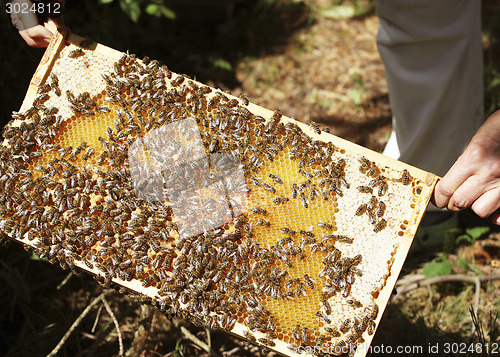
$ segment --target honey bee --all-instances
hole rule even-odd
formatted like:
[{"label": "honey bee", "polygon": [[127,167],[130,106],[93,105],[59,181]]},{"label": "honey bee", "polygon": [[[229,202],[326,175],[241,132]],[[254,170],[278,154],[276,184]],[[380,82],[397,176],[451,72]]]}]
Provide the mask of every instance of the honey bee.
[{"label": "honey bee", "polygon": [[322,312],[317,310],[316,315],[319,319],[327,324],[331,324],[331,320]]},{"label": "honey bee", "polygon": [[378,176],[370,181],[368,184],[368,186],[373,187],[371,188],[378,186],[384,179],[384,177],[379,175],[380,176]]},{"label": "honey bee", "polygon": [[291,195],[293,199],[296,199],[298,194],[298,185],[295,183],[293,183],[292,187],[292,191]]},{"label": "honey bee", "polygon": [[368,186],[358,186],[357,189],[359,192],[364,193],[372,193],[373,191],[372,187]]},{"label": "honey bee", "polygon": [[248,330],[244,330],[243,333],[244,338],[245,338],[250,341],[253,342],[257,341],[256,340],[256,339],[252,333]]},{"label": "honey bee", "polygon": [[380,185],[379,186],[378,191],[378,195],[379,197],[385,195],[386,192],[388,187],[388,183],[386,181],[382,181]]},{"label": "honey bee", "polygon": [[317,224],[319,227],[329,230],[333,229],[333,226],[332,225],[328,223],[323,221],[319,221]]},{"label": "honey bee", "polygon": [[356,209],[355,214],[356,216],[360,216],[361,215],[367,211],[367,205],[368,204],[364,203],[362,204]]},{"label": "honey bee", "polygon": [[84,51],[80,48],[73,50],[69,52],[68,57],[71,58],[76,58],[82,56],[84,53]]},{"label": "honey bee", "polygon": [[288,234],[292,236],[293,236],[297,233],[295,231],[287,227],[284,227],[280,228],[280,230],[282,233]]},{"label": "honey bee", "polygon": [[374,209],[378,202],[378,198],[377,200],[376,196],[371,195],[373,196],[371,197],[369,203],[367,205],[367,209],[371,211]]},{"label": "honey bee", "polygon": [[265,183],[262,186],[263,188],[272,193],[276,193],[276,190],[272,185]]},{"label": "honey bee", "polygon": [[387,223],[385,219],[382,219],[376,223],[373,230],[375,232],[379,232],[384,229],[387,225]]},{"label": "honey bee", "polygon": [[376,212],[376,216],[380,218],[381,217],[382,217],[385,211],[386,207],[385,203],[381,201],[380,201],[377,208]]},{"label": "honey bee", "polygon": [[275,343],[271,340],[267,338],[258,338],[258,340],[257,341],[263,344],[265,344],[272,347],[275,346]]},{"label": "honey bee", "polygon": [[283,183],[282,179],[278,176],[274,174],[270,173],[272,174],[269,174],[269,177],[274,181],[279,184],[283,184]]},{"label": "honey bee", "polygon": [[321,134],[321,131],[318,124],[313,121],[312,122],[311,120],[309,125],[312,130],[317,134]]},{"label": "honey bee", "polygon": [[360,302],[354,298],[352,297],[346,301],[348,304],[352,305],[356,308],[362,307],[362,306],[361,302]]},{"label": "honey bee", "polygon": [[306,327],[305,326],[302,330],[302,341],[303,343],[307,343],[308,341],[308,328]]},{"label": "honey bee", "polygon": [[403,184],[404,185],[408,185],[413,179],[408,170],[406,169],[404,169],[400,180]]},{"label": "honey bee", "polygon": [[327,315],[330,315],[331,313],[331,307],[329,303],[326,299],[322,299],[321,304],[322,305],[321,308],[323,312]]},{"label": "honey bee", "polygon": [[257,225],[269,227],[270,226],[270,222],[268,221],[266,221],[262,219],[258,219],[256,222]]},{"label": "honey bee", "polygon": [[277,205],[279,204],[283,204],[289,201],[290,200],[286,197],[278,197],[273,200],[273,203]]},{"label": "honey bee", "polygon": [[301,200],[302,205],[306,208],[310,207],[309,206],[309,202],[307,198],[303,192],[300,192]]},{"label": "honey bee", "polygon": [[304,280],[307,285],[310,289],[314,289],[314,282],[316,282],[307,275],[309,274],[305,274],[304,276]]},{"label": "honey bee", "polygon": [[375,322],[373,320],[369,320],[367,326],[367,332],[369,336],[373,335],[373,334],[375,330]]},{"label": "honey bee", "polygon": [[314,175],[308,171],[303,169],[299,169],[299,173],[306,177],[306,178],[310,179],[314,177]]},{"label": "honey bee", "polygon": [[247,106],[249,104],[249,100],[245,94],[243,93],[241,93],[239,97],[242,100],[243,104],[243,105]]},{"label": "honey bee", "polygon": [[324,327],[325,332],[326,332],[331,335],[333,336],[331,337],[340,337],[340,333],[335,329],[327,326],[328,327]]},{"label": "honey bee", "polygon": [[253,207],[251,210],[253,213],[265,215],[268,213],[267,210],[263,209],[259,207]]},{"label": "honey bee", "polygon": [[258,179],[254,176],[253,175],[249,175],[248,177],[253,184],[257,186],[261,187],[262,185]]},{"label": "honey bee", "polygon": [[347,332],[352,326],[351,325],[352,323],[350,319],[346,319],[341,323],[339,327],[339,331],[343,333]]}]

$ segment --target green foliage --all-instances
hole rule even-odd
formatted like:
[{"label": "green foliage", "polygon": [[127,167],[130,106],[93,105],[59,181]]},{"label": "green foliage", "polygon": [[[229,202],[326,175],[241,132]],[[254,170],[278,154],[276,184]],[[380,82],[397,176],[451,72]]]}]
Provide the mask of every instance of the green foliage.
[{"label": "green foliage", "polygon": [[[118,0],[120,7],[125,14],[134,22],[138,22],[139,19],[142,13],[143,8],[148,15],[154,16],[158,18],[164,17],[168,19],[174,20],[176,16],[175,12],[170,8],[166,6],[164,0]],[[98,0],[100,5],[105,5],[111,3],[116,0]]]},{"label": "green foliage", "polygon": [[423,269],[423,273],[426,279],[430,279],[438,276],[442,276],[449,275],[452,271],[452,262],[448,261],[434,261],[426,264]]},{"label": "green foliage", "polygon": [[472,244],[479,238],[485,234],[489,232],[490,228],[486,226],[477,226],[479,227],[468,228],[465,230],[465,234],[463,234],[459,235],[456,239],[456,243],[464,242]]},{"label": "green foliage", "polygon": [[178,338],[176,343],[174,353],[174,357],[182,357],[184,356],[183,349],[182,339],[180,338]]},{"label": "green foliage", "polygon": [[346,91],[346,95],[354,102],[355,106],[360,106],[364,98],[366,90],[365,91],[365,86],[363,80],[363,79],[360,74],[354,74],[352,77],[353,82],[357,84],[359,88],[351,88]]}]

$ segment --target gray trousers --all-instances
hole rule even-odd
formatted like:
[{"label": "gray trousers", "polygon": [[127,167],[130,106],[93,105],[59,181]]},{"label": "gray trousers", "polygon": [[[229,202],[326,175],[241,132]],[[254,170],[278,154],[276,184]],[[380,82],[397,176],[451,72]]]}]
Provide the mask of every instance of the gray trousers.
[{"label": "gray trousers", "polygon": [[384,152],[386,155],[439,175],[444,175],[463,151],[473,135],[484,121],[483,104],[483,73],[481,31],[481,0],[377,0],[377,11],[380,21],[377,43],[379,51],[385,67],[393,116],[393,131]]}]

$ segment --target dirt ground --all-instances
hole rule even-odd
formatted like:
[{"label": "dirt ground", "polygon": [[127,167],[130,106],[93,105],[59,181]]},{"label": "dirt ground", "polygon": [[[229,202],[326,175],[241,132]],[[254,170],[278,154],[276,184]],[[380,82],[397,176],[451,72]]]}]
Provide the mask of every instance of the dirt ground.
[{"label": "dirt ground", "polygon": [[391,131],[391,112],[388,99],[388,91],[385,79],[384,68],[376,47],[376,37],[378,26],[378,18],[367,8],[368,15],[351,18],[337,18],[327,11],[333,9],[330,1],[317,1],[315,5],[315,20],[313,24],[298,31],[289,43],[275,52],[263,53],[257,58],[247,58],[236,66],[236,76],[241,85],[235,92],[242,91],[248,94],[249,98],[257,104],[272,109],[278,108],[286,115],[307,123],[312,120],[330,127],[333,134],[381,152]]}]

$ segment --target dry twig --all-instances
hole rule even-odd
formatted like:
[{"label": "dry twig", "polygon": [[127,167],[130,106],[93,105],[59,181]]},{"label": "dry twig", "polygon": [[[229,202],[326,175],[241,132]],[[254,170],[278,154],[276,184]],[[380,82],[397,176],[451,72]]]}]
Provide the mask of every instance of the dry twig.
[{"label": "dry twig", "polygon": [[186,328],[183,326],[180,327],[182,333],[186,336],[185,337],[192,341],[193,343],[212,355],[213,356],[217,356],[217,354],[204,342],[199,339],[194,335]]},{"label": "dry twig", "polygon": [[47,356],[48,357],[52,357],[56,355],[64,344],[71,334],[73,332],[83,319],[90,311],[94,306],[104,298],[105,294],[106,293],[103,293],[100,295],[90,303],[80,315],[74,322],[63,337],[56,346]]},{"label": "dry twig", "polygon": [[103,304],[105,308],[110,315],[111,316],[116,328],[118,336],[119,348],[119,356],[124,356],[123,343],[120,328],[117,320],[108,303],[104,296],[103,295],[102,300]]}]

